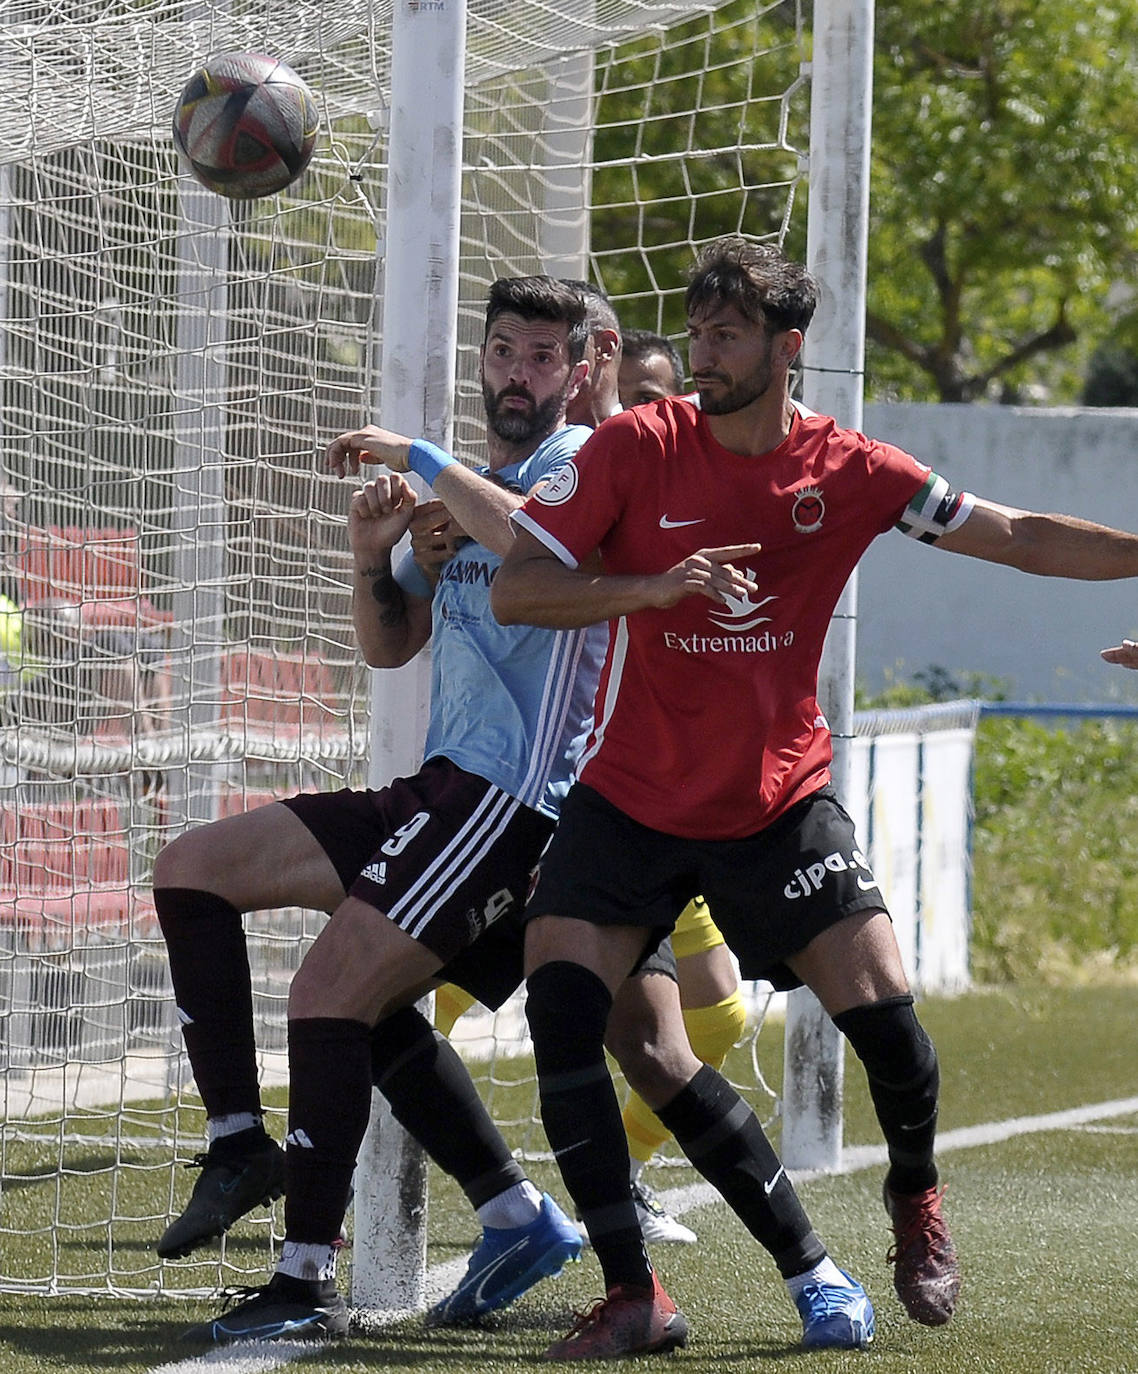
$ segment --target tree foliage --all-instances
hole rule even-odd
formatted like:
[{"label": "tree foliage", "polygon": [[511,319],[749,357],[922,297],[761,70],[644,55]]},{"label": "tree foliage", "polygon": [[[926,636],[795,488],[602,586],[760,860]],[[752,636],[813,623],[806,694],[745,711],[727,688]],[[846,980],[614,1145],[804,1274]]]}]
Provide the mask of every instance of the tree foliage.
[{"label": "tree foliage", "polygon": [[[868,296],[869,390],[880,398],[967,401],[989,397],[1078,400],[1080,374],[1094,349],[1113,332],[1115,312],[1134,311],[1124,289],[1138,259],[1138,161],[1133,155],[1138,106],[1138,6],[1131,0],[1049,0],[877,0]],[[671,33],[665,48],[649,37],[627,45],[599,71],[593,259],[630,324],[681,330],[680,292],[693,241],[734,230],[769,238],[785,231],[786,190],[800,172],[794,150],[773,136],[780,105],[770,94],[792,89],[800,56],[791,4],[768,6],[736,1]],[[802,194],[786,235],[791,252],[805,253]],[[794,133],[805,143],[805,100],[794,111]],[[692,116],[696,85],[702,89],[701,114]],[[768,143],[776,145],[742,153],[738,146]],[[640,101],[646,89],[653,100],[647,115]]]},{"label": "tree foliage", "polygon": [[966,401],[992,395],[1000,385],[1013,393],[1039,374],[1044,356],[1085,339],[1087,352],[1110,329],[1106,294],[1133,269],[1138,245],[1138,165],[1133,156],[1138,89],[1138,9],[1131,3],[1092,5],[1073,0],[877,0],[868,316],[872,390],[906,398]]},{"label": "tree foliage", "polygon": [[[772,239],[780,237],[802,171],[798,151],[787,139],[786,125],[806,129],[806,87],[799,81],[802,53],[793,0],[732,0],[720,10],[694,18],[662,35],[651,34],[629,42],[599,64],[593,183],[592,257],[601,285],[620,301],[623,324],[678,333],[684,328],[682,294],[694,244],[731,231]],[[793,122],[787,111],[797,99]]]}]

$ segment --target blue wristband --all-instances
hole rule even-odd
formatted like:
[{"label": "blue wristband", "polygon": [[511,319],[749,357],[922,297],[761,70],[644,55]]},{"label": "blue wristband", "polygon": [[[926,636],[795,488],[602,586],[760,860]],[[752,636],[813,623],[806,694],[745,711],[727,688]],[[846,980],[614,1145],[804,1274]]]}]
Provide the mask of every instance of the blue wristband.
[{"label": "blue wristband", "polygon": [[456,463],[456,459],[430,442],[422,439],[416,439],[411,444],[408,456],[408,467],[429,485],[433,485],[439,474],[447,467]]}]

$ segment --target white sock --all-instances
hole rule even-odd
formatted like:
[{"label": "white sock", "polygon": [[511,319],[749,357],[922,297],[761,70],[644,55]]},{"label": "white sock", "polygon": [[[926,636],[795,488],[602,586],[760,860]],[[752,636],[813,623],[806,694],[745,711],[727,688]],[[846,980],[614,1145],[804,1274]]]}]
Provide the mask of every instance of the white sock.
[{"label": "white sock", "polygon": [[837,1287],[851,1287],[850,1282],[828,1255],[808,1272],[785,1279],[790,1298],[795,1299],[806,1286],[825,1284]]},{"label": "white sock", "polygon": [[334,1280],[337,1260],[340,1246],[286,1241],[283,1244],[277,1272],[308,1281],[323,1281]]},{"label": "white sock", "polygon": [[630,1170],[629,1175],[631,1183],[636,1183],[644,1166],[643,1161],[634,1158],[630,1158]]},{"label": "white sock", "polygon": [[482,1226],[494,1229],[510,1229],[528,1225],[536,1219],[542,1207],[542,1196],[533,1184],[527,1179],[507,1189],[478,1208],[477,1214]]},{"label": "white sock", "polygon": [[216,1140],[262,1125],[262,1116],[256,1113],[247,1112],[245,1113],[235,1113],[215,1118],[210,1118],[207,1122],[207,1138],[210,1145]]}]

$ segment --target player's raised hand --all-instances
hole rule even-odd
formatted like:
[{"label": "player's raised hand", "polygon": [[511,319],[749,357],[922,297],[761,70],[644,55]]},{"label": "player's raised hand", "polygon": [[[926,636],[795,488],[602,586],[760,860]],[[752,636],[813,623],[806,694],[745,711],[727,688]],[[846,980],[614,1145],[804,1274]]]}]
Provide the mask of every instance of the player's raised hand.
[{"label": "player's raised hand", "polygon": [[330,443],[325,454],[325,466],[339,477],[358,474],[361,464],[383,464],[393,472],[404,473],[409,470],[407,461],[412,439],[371,424],[359,430],[343,433]]},{"label": "player's raised hand", "polygon": [[370,566],[378,556],[387,553],[397,544],[409,527],[415,509],[417,497],[412,485],[400,473],[380,476],[366,483],[353,494],[348,517],[348,539],[353,555],[364,564]]},{"label": "player's raised hand", "polygon": [[1138,669],[1138,642],[1128,639],[1124,639],[1121,644],[1101,651],[1101,656],[1105,661],[1132,669]]},{"label": "player's raised hand", "polygon": [[654,580],[658,584],[659,598],[653,598],[653,603],[662,608],[674,605],[687,596],[698,594],[722,604],[732,599],[745,599],[758,590],[758,585],[745,569],[735,566],[760,553],[761,543],[738,545],[698,550]]}]

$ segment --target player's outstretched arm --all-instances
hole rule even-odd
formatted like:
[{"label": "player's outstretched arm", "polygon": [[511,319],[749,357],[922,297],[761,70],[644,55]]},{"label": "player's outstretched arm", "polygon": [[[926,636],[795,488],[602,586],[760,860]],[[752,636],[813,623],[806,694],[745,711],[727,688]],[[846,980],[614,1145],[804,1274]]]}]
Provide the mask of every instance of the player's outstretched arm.
[{"label": "player's outstretched arm", "polygon": [[1138,642],[1128,639],[1124,639],[1121,644],[1101,651],[1101,657],[1107,662],[1131,669],[1138,669]]},{"label": "player's outstretched arm", "polygon": [[757,555],[761,545],[750,544],[698,551],[664,573],[636,575],[604,574],[593,562],[570,568],[529,531],[519,529],[491,587],[491,607],[502,624],[529,624],[558,629],[579,628],[642,610],[670,608],[689,595],[703,595],[722,604],[730,597],[743,597],[757,591],[757,584],[733,564]]},{"label": "player's outstretched arm", "polygon": [[1013,567],[1031,574],[1086,580],[1114,580],[1138,576],[1138,536],[1068,515],[1027,511],[977,499],[973,510],[960,528],[940,536],[936,547]]}]

